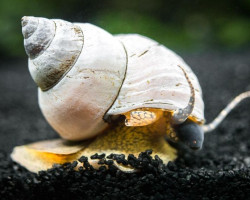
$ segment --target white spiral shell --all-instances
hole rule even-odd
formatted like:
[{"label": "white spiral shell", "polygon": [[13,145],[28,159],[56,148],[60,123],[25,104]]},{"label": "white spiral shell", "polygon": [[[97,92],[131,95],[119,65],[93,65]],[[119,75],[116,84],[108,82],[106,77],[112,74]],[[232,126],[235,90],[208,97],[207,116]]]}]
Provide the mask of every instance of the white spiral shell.
[{"label": "white spiral shell", "polygon": [[204,122],[204,107],[200,85],[195,75],[192,71],[182,59],[170,50],[150,39],[143,36],[133,34],[113,36],[102,29],[90,24],[84,23],[71,23],[60,20],[49,20],[44,18],[24,17],[22,22],[25,48],[29,58],[29,67],[32,77],[39,87],[39,105],[45,117],[54,129],[64,138],[70,140],[78,140],[90,138],[102,132],[108,125],[102,118],[106,115],[118,115],[137,108],[149,107],[163,109],[171,111],[176,109],[185,107],[188,103],[190,95],[190,88],[181,70],[176,65],[180,65],[184,68],[190,78],[195,89],[195,104],[192,115],[197,121]]}]

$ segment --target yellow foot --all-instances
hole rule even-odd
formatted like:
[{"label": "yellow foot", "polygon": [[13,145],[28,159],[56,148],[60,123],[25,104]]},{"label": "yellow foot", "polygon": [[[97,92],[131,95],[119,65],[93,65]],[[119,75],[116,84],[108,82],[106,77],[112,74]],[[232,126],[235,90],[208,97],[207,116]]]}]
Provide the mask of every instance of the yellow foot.
[{"label": "yellow foot", "polygon": [[[95,168],[99,168],[99,159],[91,159],[91,156],[97,153],[100,154],[104,154],[107,156],[111,154],[124,154],[126,158],[130,153],[137,157],[140,153],[146,150],[151,149],[153,152],[152,156],[157,155],[162,159],[165,164],[176,158],[176,150],[167,143],[164,138],[164,123],[161,119],[151,125],[139,127],[128,127],[124,125],[124,122],[119,122],[111,127],[102,134],[94,139],[78,143],[67,142],[61,139],[44,141],[22,146],[15,147],[11,155],[12,159],[33,172],[50,169],[55,164],[62,164],[68,162],[72,162],[79,159],[82,156],[86,156],[90,164]],[[128,165],[124,165],[115,160],[114,161],[114,166],[123,171],[129,173],[136,172],[137,170]],[[109,157],[105,157],[106,160],[113,159]]]}]

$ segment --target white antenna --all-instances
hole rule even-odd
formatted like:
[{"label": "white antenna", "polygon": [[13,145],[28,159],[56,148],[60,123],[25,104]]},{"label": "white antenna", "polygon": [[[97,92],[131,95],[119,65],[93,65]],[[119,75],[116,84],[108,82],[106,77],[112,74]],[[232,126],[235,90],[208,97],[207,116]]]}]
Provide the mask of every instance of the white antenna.
[{"label": "white antenna", "polygon": [[230,112],[233,109],[242,101],[245,99],[250,97],[250,91],[245,91],[247,92],[242,93],[234,98],[219,114],[211,123],[202,126],[204,133],[213,131],[224,119]]}]

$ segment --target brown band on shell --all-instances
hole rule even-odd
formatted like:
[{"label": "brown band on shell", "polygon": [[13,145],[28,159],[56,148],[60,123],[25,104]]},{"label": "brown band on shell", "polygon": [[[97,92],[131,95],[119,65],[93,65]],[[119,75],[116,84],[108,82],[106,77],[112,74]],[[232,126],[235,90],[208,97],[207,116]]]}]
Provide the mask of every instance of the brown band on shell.
[{"label": "brown band on shell", "polygon": [[70,70],[74,65],[78,58],[82,50],[82,49],[84,42],[84,38],[83,33],[80,27],[76,25],[74,25],[72,29],[74,31],[75,35],[78,35],[80,41],[81,39],[82,41],[82,45],[80,50],[73,55],[67,59],[64,60],[60,65],[55,68],[55,67],[50,70],[50,73],[48,73],[46,79],[43,80],[45,81],[40,82],[43,84],[38,86],[44,91],[48,90],[58,83]]},{"label": "brown band on shell", "polygon": [[191,93],[191,94],[188,105],[185,108],[181,109],[177,109],[174,113],[172,117],[172,124],[180,124],[186,121],[186,120],[192,112],[194,108],[195,100],[195,91],[193,86],[184,68],[179,65],[177,66],[180,67],[183,72],[186,79],[190,87]]}]

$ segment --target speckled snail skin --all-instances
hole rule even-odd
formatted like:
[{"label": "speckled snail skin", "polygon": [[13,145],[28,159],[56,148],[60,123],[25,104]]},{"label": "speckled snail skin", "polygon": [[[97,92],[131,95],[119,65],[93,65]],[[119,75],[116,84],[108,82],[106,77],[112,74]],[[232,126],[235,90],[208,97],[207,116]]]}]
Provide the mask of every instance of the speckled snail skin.
[{"label": "speckled snail skin", "polygon": [[[61,20],[52,20],[34,17],[22,17],[22,30],[24,37],[24,44],[26,52],[29,57],[29,69],[32,77],[38,86],[39,105],[43,114],[48,122],[59,134],[63,139],[35,143],[28,145],[16,147],[11,155],[12,159],[24,166],[31,171],[36,172],[50,168],[55,163],[62,163],[78,159],[82,155],[89,156],[98,153],[122,153],[126,155],[131,154],[137,155],[141,152],[151,148],[165,163],[176,158],[176,150],[166,142],[165,136],[175,142],[183,142],[193,149],[201,149],[205,131],[211,131],[220,123],[217,118],[217,124],[204,125],[204,106],[201,88],[197,78],[188,65],[176,54],[162,45],[146,37],[135,34],[123,34],[114,36],[100,28],[87,23],[71,23]],[[116,163],[117,167],[126,172],[135,171],[129,167]],[[67,141],[83,141],[75,145]],[[98,161],[89,159],[93,165]],[[220,115],[220,121],[227,115]]]}]

